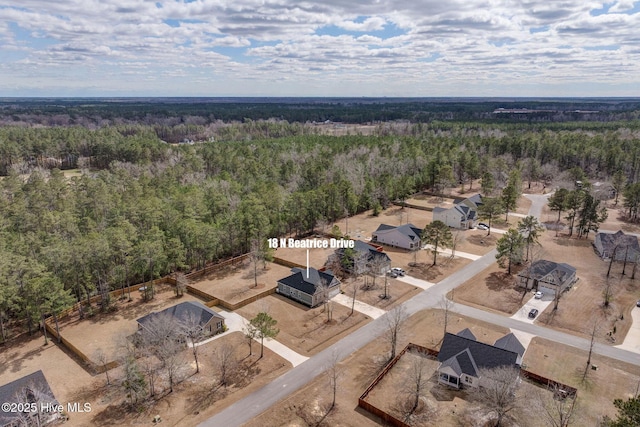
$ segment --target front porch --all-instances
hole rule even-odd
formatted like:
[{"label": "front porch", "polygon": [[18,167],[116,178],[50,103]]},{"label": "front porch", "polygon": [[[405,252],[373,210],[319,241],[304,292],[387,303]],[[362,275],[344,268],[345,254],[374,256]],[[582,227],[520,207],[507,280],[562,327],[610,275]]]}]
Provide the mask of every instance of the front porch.
[{"label": "front porch", "polygon": [[458,389],[461,389],[460,380],[458,377],[442,372],[440,372],[438,376],[438,382],[441,384]]}]

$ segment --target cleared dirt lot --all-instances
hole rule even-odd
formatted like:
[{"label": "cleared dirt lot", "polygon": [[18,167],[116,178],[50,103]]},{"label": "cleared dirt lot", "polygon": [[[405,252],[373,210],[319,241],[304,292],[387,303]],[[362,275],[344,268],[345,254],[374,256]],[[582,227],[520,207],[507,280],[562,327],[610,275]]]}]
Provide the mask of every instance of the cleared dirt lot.
[{"label": "cleared dirt lot", "polygon": [[117,360],[119,353],[118,349],[121,345],[123,340],[135,333],[137,329],[137,319],[150,313],[159,311],[184,301],[201,301],[195,297],[185,293],[181,298],[176,298],[172,287],[168,285],[161,285],[156,287],[156,293],[153,300],[146,302],[142,300],[141,292],[135,291],[131,294],[133,301],[118,300],[114,303],[118,310],[112,313],[97,313],[93,317],[80,320],[77,314],[60,322],[62,336],[68,340],[94,362],[94,353],[100,348],[106,354],[109,361]]},{"label": "cleared dirt lot", "polygon": [[360,278],[356,281],[355,279],[348,279],[342,283],[341,287],[344,293],[351,299],[353,295],[353,286],[357,286],[356,295],[356,300],[381,309],[388,310],[414,296],[423,290],[412,285],[387,277],[387,292],[388,298],[384,299],[380,297],[384,295],[385,277],[377,277],[374,286],[372,278],[366,278],[368,287],[362,288],[366,285],[364,278]]},{"label": "cleared dirt lot", "polygon": [[457,302],[497,312],[501,314],[513,315],[523,304],[522,297],[522,291],[515,287],[516,273],[520,268],[512,268],[512,275],[510,276],[506,273],[506,269],[500,267],[495,263],[477,275],[456,288],[447,295]]},{"label": "cleared dirt lot", "polygon": [[248,260],[240,264],[228,267],[213,273],[203,279],[190,284],[195,288],[227,302],[233,304],[237,303],[245,299],[270,289],[277,287],[277,280],[291,275],[291,269],[283,266],[268,262],[266,270],[260,262],[257,271],[258,275],[257,277],[258,287],[254,286],[255,283],[253,267]]},{"label": "cleared dirt lot", "polygon": [[359,327],[365,324],[370,318],[356,311],[350,316],[351,309],[336,303],[331,303],[332,309],[332,322],[327,322],[327,314],[323,305],[313,308],[309,308],[290,299],[274,294],[243,307],[237,311],[242,316],[247,319],[253,319],[260,311],[266,311],[279,323],[275,326],[281,329],[276,340],[302,355],[309,356],[320,351]]},{"label": "cleared dirt lot", "polygon": [[588,355],[585,351],[536,337],[532,341],[524,357],[524,362],[528,370],[577,388],[578,392],[576,425],[592,426],[596,425],[603,415],[615,416],[616,410],[612,403],[615,398],[625,399],[632,396],[636,391],[640,378],[640,367],[624,363],[597,355],[592,355],[592,364],[597,366],[597,370],[589,370],[585,383],[582,378]]}]

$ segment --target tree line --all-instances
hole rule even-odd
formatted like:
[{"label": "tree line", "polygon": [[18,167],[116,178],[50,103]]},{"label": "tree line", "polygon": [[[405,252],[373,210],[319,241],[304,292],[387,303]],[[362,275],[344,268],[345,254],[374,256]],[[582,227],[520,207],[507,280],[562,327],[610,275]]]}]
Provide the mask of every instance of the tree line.
[{"label": "tree line", "polygon": [[[6,337],[6,320],[19,319],[32,330],[45,315],[52,315],[73,301],[84,301],[95,295],[174,272],[202,267],[209,261],[248,252],[253,242],[287,234],[305,235],[318,226],[371,208],[376,211],[425,188],[438,192],[457,184],[466,189],[480,177],[484,194],[499,194],[501,207],[513,210],[513,191],[524,180],[549,182],[564,169],[579,170],[588,177],[600,180],[619,173],[631,189],[637,180],[640,145],[634,132],[627,128],[580,131],[524,131],[522,126],[442,123],[398,125],[376,135],[325,136],[306,132],[301,124],[276,123],[271,132],[269,123],[245,122],[210,130],[214,140],[192,145],[169,145],[160,140],[157,128],[145,124],[95,127],[0,127],[0,173],[7,173],[0,181],[0,336]],[[60,167],[81,167],[81,176],[66,177]],[[591,226],[588,219],[580,228],[586,232]],[[110,308],[106,295],[101,307]]]}]

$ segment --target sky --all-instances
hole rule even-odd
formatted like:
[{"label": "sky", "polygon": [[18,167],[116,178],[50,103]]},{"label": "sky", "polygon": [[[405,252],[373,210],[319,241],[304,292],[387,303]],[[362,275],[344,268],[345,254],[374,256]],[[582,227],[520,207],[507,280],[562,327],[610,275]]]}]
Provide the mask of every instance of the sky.
[{"label": "sky", "polygon": [[0,0],[0,96],[90,97],[101,96],[229,96],[462,97],[575,97],[640,97],[640,1],[619,0],[610,2],[583,0],[325,0]]}]

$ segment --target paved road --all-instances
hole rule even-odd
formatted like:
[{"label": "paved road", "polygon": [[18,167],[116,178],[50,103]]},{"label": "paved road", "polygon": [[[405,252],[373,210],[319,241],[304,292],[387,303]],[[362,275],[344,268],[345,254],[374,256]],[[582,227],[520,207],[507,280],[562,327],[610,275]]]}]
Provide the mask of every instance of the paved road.
[{"label": "paved road", "polygon": [[[362,327],[325,350],[315,355],[278,378],[267,385],[226,408],[200,425],[202,427],[237,426],[247,422],[278,402],[305,385],[327,368],[336,355],[338,360],[342,360],[373,340],[384,332],[386,328],[388,313]],[[403,304],[409,316],[424,309],[438,306],[444,295],[456,286],[474,276],[495,261],[495,250],[468,265],[437,284],[428,290],[417,295]]]},{"label": "paved road", "polygon": [[[220,412],[199,425],[203,427],[236,426],[244,424],[305,385],[327,368],[333,360],[342,360],[382,334],[386,330],[388,312],[289,371],[270,383]],[[430,287],[403,304],[409,316],[421,310],[438,307],[446,294],[459,285],[470,279],[495,262],[495,249],[438,283]],[[459,304],[454,304],[450,310],[472,318],[507,327],[518,333],[538,336],[585,350],[589,349],[590,341],[579,337],[515,319]],[[621,348],[595,343],[593,349],[594,353],[640,366],[640,358],[638,354]],[[539,219],[548,195],[525,195],[533,201],[529,213]]]}]

